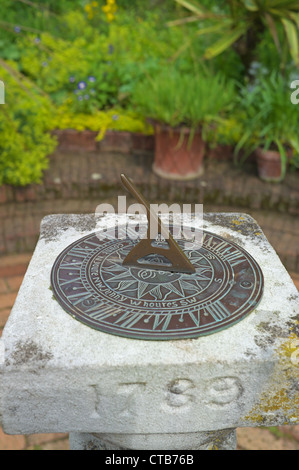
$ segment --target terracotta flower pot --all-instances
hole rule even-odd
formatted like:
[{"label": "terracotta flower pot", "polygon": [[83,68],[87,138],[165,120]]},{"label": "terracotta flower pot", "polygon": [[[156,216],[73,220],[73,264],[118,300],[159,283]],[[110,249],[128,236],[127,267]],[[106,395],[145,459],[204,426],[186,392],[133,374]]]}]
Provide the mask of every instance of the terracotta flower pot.
[{"label": "terracotta flower pot", "polygon": [[194,179],[203,174],[203,161],[205,150],[205,143],[202,138],[201,132],[195,132],[194,135],[190,135],[190,129],[184,128],[172,128],[155,124],[155,157],[153,166],[153,170],[158,176],[169,179],[180,180]]},{"label": "terracotta flower pot", "polygon": [[279,182],[283,180],[281,157],[279,152],[274,150],[263,150],[261,147],[255,150],[257,162],[258,172],[259,177],[264,181],[269,182]]}]

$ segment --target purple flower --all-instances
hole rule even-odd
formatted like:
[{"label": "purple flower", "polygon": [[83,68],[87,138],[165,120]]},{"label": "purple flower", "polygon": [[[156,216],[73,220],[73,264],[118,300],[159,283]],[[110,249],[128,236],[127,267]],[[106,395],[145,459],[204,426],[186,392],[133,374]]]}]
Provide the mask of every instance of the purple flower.
[{"label": "purple flower", "polygon": [[80,101],[84,100],[82,99],[84,98],[80,95],[76,98]]},{"label": "purple flower", "polygon": [[14,30],[16,33],[20,33],[21,31],[21,27],[17,26],[16,27],[15,25]]},{"label": "purple flower", "polygon": [[87,93],[85,96],[84,94],[84,99],[87,100],[89,99],[89,95]]},{"label": "purple flower", "polygon": [[76,77],[73,76],[69,77],[69,81],[70,83],[74,83],[75,82],[75,78]]},{"label": "purple flower", "polygon": [[44,61],[43,63],[42,61],[42,66],[45,67],[48,65],[48,62]]},{"label": "purple flower", "polygon": [[89,76],[88,79],[89,82],[95,82],[96,80],[97,79],[93,76]]},{"label": "purple flower", "polygon": [[110,55],[113,54],[114,50],[114,46],[111,44],[109,44],[108,47],[108,52]]},{"label": "purple flower", "polygon": [[36,37],[34,40],[35,43],[38,44],[42,41],[41,40],[39,37]]},{"label": "purple flower", "polygon": [[87,86],[86,82],[82,81],[81,80],[78,84],[78,89],[83,90],[87,87]]},{"label": "purple flower", "polygon": [[112,115],[112,120],[114,120],[115,121],[119,119],[119,116],[117,114],[113,114],[115,115]]},{"label": "purple flower", "polygon": [[95,89],[90,89],[90,93],[93,94],[97,93],[96,92]]}]

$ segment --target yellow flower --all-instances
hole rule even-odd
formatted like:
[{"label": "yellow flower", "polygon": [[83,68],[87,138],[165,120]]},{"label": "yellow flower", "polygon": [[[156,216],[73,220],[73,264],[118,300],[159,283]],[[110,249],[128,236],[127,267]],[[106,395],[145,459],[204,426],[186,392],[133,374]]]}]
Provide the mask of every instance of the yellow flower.
[{"label": "yellow flower", "polygon": [[105,5],[101,7],[102,11],[106,14],[107,21],[109,22],[113,21],[115,17],[114,15],[117,9],[117,4],[116,6],[115,0],[106,0],[106,5]]},{"label": "yellow flower", "polygon": [[109,14],[108,12],[107,17],[108,22],[110,22],[114,20],[114,15],[110,13]]},{"label": "yellow flower", "polygon": [[92,8],[90,4],[86,4],[84,8],[87,13],[90,13],[92,10]]},{"label": "yellow flower", "polygon": [[96,1],[94,1],[91,3],[92,7],[97,8],[98,6],[98,2]]}]

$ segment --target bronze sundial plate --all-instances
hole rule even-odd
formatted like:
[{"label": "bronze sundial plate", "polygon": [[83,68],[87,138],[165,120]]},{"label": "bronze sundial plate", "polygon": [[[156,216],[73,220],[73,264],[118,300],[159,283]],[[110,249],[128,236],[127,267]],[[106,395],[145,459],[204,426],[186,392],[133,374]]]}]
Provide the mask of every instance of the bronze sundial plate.
[{"label": "bronze sundial plate", "polygon": [[194,274],[188,274],[126,266],[121,263],[138,241],[127,238],[121,239],[121,232],[126,233],[126,226],[118,228],[118,237],[109,239],[109,230],[107,234],[108,239],[100,240],[96,233],[85,236],[67,247],[57,258],[52,268],[51,283],[55,298],[67,313],[87,325],[104,332],[131,338],[151,340],[162,340],[194,338],[213,333],[233,325],[254,310],[263,295],[263,275],[259,266],[252,256],[236,244],[210,232],[203,231],[203,242],[200,248],[187,248],[183,240],[176,241],[197,270]]}]

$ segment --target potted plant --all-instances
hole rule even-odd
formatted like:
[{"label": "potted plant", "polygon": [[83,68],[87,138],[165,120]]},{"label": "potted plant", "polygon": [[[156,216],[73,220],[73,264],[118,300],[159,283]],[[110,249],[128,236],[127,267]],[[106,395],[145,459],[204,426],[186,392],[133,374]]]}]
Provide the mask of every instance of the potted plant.
[{"label": "potted plant", "polygon": [[234,100],[234,85],[233,81],[227,82],[222,76],[205,73],[199,73],[195,71],[181,71],[174,66],[167,66],[153,76],[147,76],[137,84],[132,100],[137,109],[151,121],[154,127],[155,135],[155,157],[153,167],[153,171],[161,177],[172,179],[192,179],[200,176],[203,172],[203,160],[205,152],[205,135],[211,128],[216,126],[218,121],[231,106]]},{"label": "potted plant", "polygon": [[248,90],[248,88],[242,90],[240,94],[239,111],[239,122],[242,121],[243,135],[235,147],[235,155],[238,155],[241,149],[245,150],[243,158],[254,152],[256,156],[257,165],[259,177],[263,180],[269,182],[279,182],[283,180],[286,174],[288,163],[293,153],[299,154],[299,138],[298,134],[299,112],[299,108],[291,103],[289,89],[286,81],[280,74],[274,73],[268,78],[262,78]]}]

